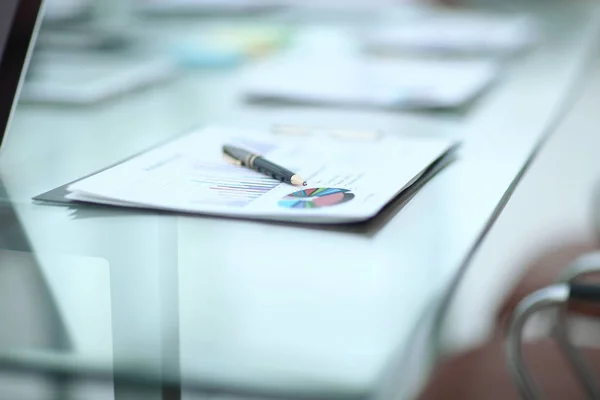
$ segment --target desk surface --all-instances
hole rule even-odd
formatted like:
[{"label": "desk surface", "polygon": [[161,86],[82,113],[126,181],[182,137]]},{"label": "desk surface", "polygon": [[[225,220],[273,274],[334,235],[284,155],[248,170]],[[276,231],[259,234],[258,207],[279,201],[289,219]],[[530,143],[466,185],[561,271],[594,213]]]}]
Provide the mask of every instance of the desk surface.
[{"label": "desk surface", "polygon": [[[224,392],[310,398],[411,396],[436,359],[436,326],[447,299],[468,263],[469,257],[492,224],[539,145],[568,104],[595,40],[599,20],[597,4],[585,2],[530,2],[529,7],[541,21],[545,40],[532,52],[509,62],[499,84],[462,113],[408,113],[246,105],[238,97],[235,78],[238,70],[204,72],[189,71],[170,82],[92,107],[19,106],[0,158],[3,222],[0,228],[0,241],[4,274],[28,289],[4,291],[11,329],[0,329],[0,361],[59,368],[71,365],[80,371],[105,366],[154,374],[181,375],[186,382]],[[393,134],[460,136],[465,141],[459,159],[434,179],[378,229],[311,229],[283,225],[91,207],[68,208],[33,204],[30,198],[115,162],[196,125],[214,121],[267,127],[273,123],[378,128]],[[154,22],[152,29],[163,34],[173,28],[173,22]],[[298,245],[308,250],[302,257],[290,256]],[[192,21],[181,21],[177,29],[188,29]],[[11,275],[11,266],[23,266]]]}]

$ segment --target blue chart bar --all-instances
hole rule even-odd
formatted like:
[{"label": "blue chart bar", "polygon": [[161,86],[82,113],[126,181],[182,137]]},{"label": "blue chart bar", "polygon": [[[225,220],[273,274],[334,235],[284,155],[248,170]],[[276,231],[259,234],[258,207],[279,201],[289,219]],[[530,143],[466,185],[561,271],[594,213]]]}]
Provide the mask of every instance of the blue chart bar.
[{"label": "blue chart bar", "polygon": [[245,206],[268,192],[278,186],[280,182],[276,180],[262,175],[244,170],[239,167],[219,164],[211,164],[205,163],[197,165],[197,169],[191,181],[207,189],[207,197],[201,201],[210,204],[241,207]]}]

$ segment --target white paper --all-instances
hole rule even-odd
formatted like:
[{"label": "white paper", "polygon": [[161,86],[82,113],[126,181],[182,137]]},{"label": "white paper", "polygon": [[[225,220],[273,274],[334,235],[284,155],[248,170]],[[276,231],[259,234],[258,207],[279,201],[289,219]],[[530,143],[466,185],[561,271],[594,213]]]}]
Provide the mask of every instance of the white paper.
[{"label": "white paper", "polygon": [[[69,186],[69,199],[128,207],[142,207],[214,215],[320,223],[351,222],[371,218],[427,167],[451,147],[454,143],[445,139],[400,138],[387,136],[369,142],[316,137],[291,138],[232,128],[209,127],[192,133]],[[282,183],[249,169],[228,164],[222,157],[222,144],[233,144],[256,152],[304,177],[309,182],[305,188]]]},{"label": "white paper", "polygon": [[388,26],[376,28],[366,36],[364,45],[368,49],[387,52],[408,50],[413,51],[449,53],[484,53],[492,55],[502,55],[515,53],[533,45],[539,40],[539,34],[537,26],[531,18],[521,15],[503,15],[456,12],[454,13],[434,15],[397,26]]},{"label": "white paper", "polygon": [[251,99],[286,101],[300,103],[364,106],[405,109],[424,108],[447,108],[458,107],[473,99],[487,87],[498,77],[499,69],[495,62],[487,60],[407,60],[377,59],[348,56],[326,58],[320,57],[309,58],[305,54],[280,57],[248,68],[242,77],[242,92]]},{"label": "white paper", "polygon": [[162,13],[179,12],[224,12],[229,13],[246,12],[284,6],[283,2],[278,0],[138,0],[140,4],[141,9],[148,12]]},{"label": "white paper", "polygon": [[143,59],[137,60],[133,59],[98,56],[100,57],[48,53],[40,55],[38,61],[26,81],[20,96],[20,101],[27,102],[62,103],[69,104],[89,104],[105,100],[112,97],[166,80],[174,76],[176,71],[176,66],[169,60],[159,58]]}]

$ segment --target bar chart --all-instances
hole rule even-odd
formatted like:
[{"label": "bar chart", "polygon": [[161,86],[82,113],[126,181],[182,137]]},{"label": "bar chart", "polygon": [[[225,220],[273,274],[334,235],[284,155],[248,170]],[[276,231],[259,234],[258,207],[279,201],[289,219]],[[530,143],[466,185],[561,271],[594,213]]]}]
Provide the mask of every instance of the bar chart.
[{"label": "bar chart", "polygon": [[281,182],[258,173],[244,168],[224,164],[210,163],[196,163],[193,175],[190,180],[194,184],[198,186],[204,194],[203,198],[196,200],[205,204],[210,204],[237,207],[242,207],[246,206],[255,200],[281,184]]}]

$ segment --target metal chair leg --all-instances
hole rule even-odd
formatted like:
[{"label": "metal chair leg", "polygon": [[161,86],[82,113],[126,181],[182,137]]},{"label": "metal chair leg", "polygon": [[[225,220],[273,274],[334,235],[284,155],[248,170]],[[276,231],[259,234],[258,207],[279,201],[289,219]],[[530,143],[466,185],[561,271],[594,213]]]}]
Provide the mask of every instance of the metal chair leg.
[{"label": "metal chair leg", "polygon": [[560,284],[547,287],[534,292],[521,301],[514,312],[509,325],[505,345],[505,349],[509,371],[513,376],[523,399],[530,400],[536,400],[542,398],[542,392],[532,377],[523,359],[522,343],[524,327],[530,316],[542,310],[557,307],[563,307],[568,300],[570,291],[568,285]]},{"label": "metal chair leg", "polygon": [[[569,339],[569,334],[567,328],[567,309],[566,305],[558,309],[554,317],[553,326],[553,335],[563,353],[571,365],[577,377],[588,395],[594,399],[600,399],[600,388],[593,375],[586,360]],[[569,285],[580,280],[586,276],[595,273],[600,273],[600,252],[595,252],[586,254],[580,257],[567,268],[559,278],[558,282]]]}]

